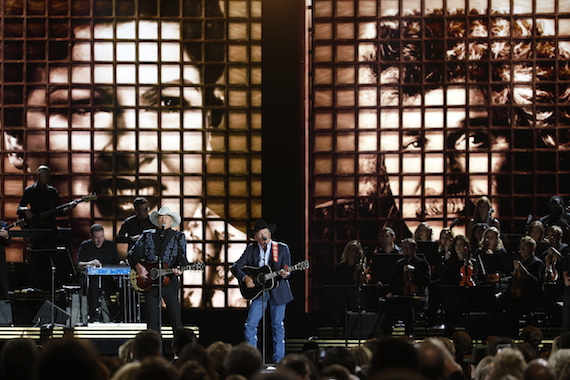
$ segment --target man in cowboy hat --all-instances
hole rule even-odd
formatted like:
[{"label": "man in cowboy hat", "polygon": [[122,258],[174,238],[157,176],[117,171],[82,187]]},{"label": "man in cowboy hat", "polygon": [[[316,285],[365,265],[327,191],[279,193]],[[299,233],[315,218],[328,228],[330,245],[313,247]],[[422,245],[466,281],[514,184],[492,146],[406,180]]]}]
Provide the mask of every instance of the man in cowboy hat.
[{"label": "man in cowboy hat", "polygon": [[[131,268],[136,271],[137,275],[145,281],[149,280],[150,268],[157,267],[160,259],[162,268],[172,268],[174,275],[169,276],[169,282],[163,281],[162,294],[173,329],[183,328],[178,297],[179,284],[178,277],[181,273],[180,267],[189,264],[186,255],[186,238],[184,233],[172,230],[182,222],[179,214],[172,211],[169,207],[163,206],[157,211],[153,211],[149,218],[151,222],[157,229],[142,233],[140,237],[129,251],[127,257]],[[161,302],[159,298],[159,288],[153,284],[150,290],[145,291],[147,327],[160,332],[160,322]]]},{"label": "man in cowboy hat", "polygon": [[262,267],[267,265],[274,271],[279,271],[277,286],[269,291],[265,291],[251,301],[245,325],[244,337],[246,342],[257,348],[257,330],[265,310],[269,304],[274,349],[273,354],[274,363],[278,363],[283,357],[285,353],[285,336],[284,321],[286,304],[293,300],[290,285],[287,279],[289,275],[288,269],[291,264],[291,256],[289,246],[282,242],[272,241],[272,234],[276,228],[275,224],[268,224],[261,219],[255,222],[255,228],[250,232],[250,236],[255,242],[249,245],[240,258],[231,268],[232,273],[250,289],[260,285],[255,283],[253,279],[243,271],[244,266]]}]

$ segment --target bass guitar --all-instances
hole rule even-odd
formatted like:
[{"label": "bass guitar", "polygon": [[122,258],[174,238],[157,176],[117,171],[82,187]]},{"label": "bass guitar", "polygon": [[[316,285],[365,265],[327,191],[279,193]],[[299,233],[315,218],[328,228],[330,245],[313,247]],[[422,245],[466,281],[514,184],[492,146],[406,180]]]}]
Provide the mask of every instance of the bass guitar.
[{"label": "bass guitar", "polygon": [[[244,266],[242,269],[247,275],[253,279],[254,283],[254,287],[248,288],[242,280],[239,284],[241,294],[245,299],[250,301],[255,299],[264,291],[271,290],[278,287],[279,283],[276,278],[276,277],[280,275],[280,271],[273,272],[270,266],[266,265],[262,267]],[[309,268],[309,261],[302,261],[287,269],[291,272],[299,270],[304,270]]]},{"label": "bass guitar", "polygon": [[95,193],[91,193],[64,204],[58,206],[50,210],[43,212],[38,215],[36,215],[30,220],[25,217],[20,218],[14,222],[7,226],[8,229],[16,225],[20,225],[22,228],[26,228],[33,227],[36,221],[41,220],[58,212],[68,207],[73,208],[78,204],[82,202],[89,202],[98,199],[97,195]]},{"label": "bass guitar", "polygon": [[[129,277],[132,288],[139,292],[146,292],[151,290],[153,286],[158,286],[160,278],[163,278],[162,285],[165,286],[169,283],[170,279],[169,275],[174,273],[174,270],[164,264],[164,268],[160,269],[158,267],[158,262],[150,263],[152,262],[140,262],[146,268],[149,273],[146,280],[139,276],[135,269],[131,269]],[[189,270],[196,271],[200,271],[204,269],[204,264],[201,262],[195,262],[180,268],[181,271],[185,271]]]}]

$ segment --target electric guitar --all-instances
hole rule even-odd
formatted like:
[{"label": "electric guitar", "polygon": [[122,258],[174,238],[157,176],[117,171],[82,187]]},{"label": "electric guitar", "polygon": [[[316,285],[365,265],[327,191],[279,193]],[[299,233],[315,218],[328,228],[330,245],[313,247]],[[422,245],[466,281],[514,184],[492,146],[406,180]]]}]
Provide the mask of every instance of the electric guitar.
[{"label": "electric guitar", "polygon": [[[130,282],[133,289],[139,292],[151,291],[152,286],[158,286],[160,278],[163,277],[162,284],[164,286],[168,285],[171,278],[167,276],[175,272],[164,263],[164,268],[160,269],[158,267],[158,262],[153,263],[149,262],[140,262],[146,268],[149,273],[147,279],[140,277],[135,269],[131,269],[129,277],[130,277]],[[204,269],[204,264],[201,262],[195,262],[180,268],[181,271],[191,270],[196,271],[200,271]]]},{"label": "electric guitar", "polygon": [[95,193],[91,193],[64,204],[58,206],[50,210],[45,211],[39,214],[34,216],[31,220],[24,216],[7,226],[7,230],[8,229],[16,225],[26,228],[33,227],[34,222],[38,221],[58,212],[59,211],[68,207],[74,208],[78,204],[82,202],[89,202],[98,198]]},{"label": "electric guitar", "polygon": [[[272,272],[271,266],[266,265],[262,267],[244,266],[242,269],[247,275],[253,279],[254,283],[254,287],[248,288],[243,281],[240,281],[239,286],[242,296],[247,300],[253,300],[259,296],[264,291],[271,290],[278,287],[279,283],[276,278],[276,277],[280,275],[280,271]],[[304,270],[309,268],[309,261],[302,261],[287,269],[291,272],[299,270]]]}]

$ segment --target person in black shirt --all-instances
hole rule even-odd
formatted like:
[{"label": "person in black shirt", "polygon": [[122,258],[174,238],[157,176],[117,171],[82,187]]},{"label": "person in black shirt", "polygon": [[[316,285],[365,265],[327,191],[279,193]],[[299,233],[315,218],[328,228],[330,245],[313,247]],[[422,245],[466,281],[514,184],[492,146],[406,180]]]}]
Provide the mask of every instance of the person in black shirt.
[{"label": "person in black shirt", "polygon": [[511,278],[505,291],[499,294],[497,301],[497,308],[500,313],[503,309],[506,313],[509,336],[516,339],[518,335],[518,318],[522,312],[526,311],[534,307],[540,306],[544,299],[544,295],[543,282],[545,270],[545,263],[535,255],[536,243],[530,236],[525,236],[521,238],[519,245],[519,259],[513,261],[514,270]]},{"label": "person in black shirt", "polygon": [[381,327],[382,333],[386,335],[391,335],[393,325],[396,319],[401,316],[405,325],[405,334],[409,336],[414,336],[414,325],[415,321],[414,314],[414,309],[425,309],[428,297],[427,285],[429,284],[431,275],[428,262],[424,259],[416,256],[417,242],[411,238],[407,238],[402,241],[401,245],[403,257],[396,262],[390,283],[384,307],[385,312],[380,323]]},{"label": "person in black shirt", "polygon": [[363,258],[364,250],[362,244],[356,240],[352,240],[346,244],[340,259],[340,263],[333,268],[333,276],[330,283],[337,285],[354,285],[361,284],[366,281],[366,273],[364,273],[366,268],[363,264]]},{"label": "person in black shirt", "polygon": [[137,197],[133,203],[136,214],[131,216],[124,220],[118,233],[116,239],[116,243],[128,243],[128,250],[134,245],[144,230],[154,228],[149,218],[149,203],[147,199],[143,197]]},{"label": "person in black shirt", "polygon": [[[181,274],[181,267],[189,264],[186,255],[187,240],[183,232],[172,230],[181,223],[182,219],[178,213],[171,211],[169,207],[163,206],[157,211],[153,211],[150,216],[150,221],[159,228],[143,233],[128,253],[127,258],[132,269],[136,271],[141,280],[150,281],[150,266],[157,267],[160,259],[162,267],[172,269],[173,274],[168,277],[168,281],[164,281],[161,290],[161,295],[165,302],[173,329],[179,329],[183,327],[178,296],[179,288],[179,282],[178,278]],[[160,332],[161,322],[160,313],[162,309],[158,286],[152,286],[150,290],[145,292],[147,324],[148,328]]]},{"label": "person in black shirt", "polygon": [[[105,239],[103,226],[99,224],[93,224],[90,229],[90,234],[91,238],[82,242],[79,246],[77,268],[79,271],[83,271],[88,267],[100,267],[110,265],[118,265],[120,261],[115,245],[112,241]],[[104,296],[108,305],[110,305],[110,294],[116,290],[116,285],[113,278],[98,276],[90,278],[88,292],[89,322],[102,321],[100,297]],[[84,284],[86,288],[86,278]]]}]

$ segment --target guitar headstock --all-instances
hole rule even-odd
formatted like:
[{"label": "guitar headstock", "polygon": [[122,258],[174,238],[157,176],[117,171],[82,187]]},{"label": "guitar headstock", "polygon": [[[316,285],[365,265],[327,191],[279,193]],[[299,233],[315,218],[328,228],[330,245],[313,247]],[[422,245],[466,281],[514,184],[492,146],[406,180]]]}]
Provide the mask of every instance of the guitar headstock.
[{"label": "guitar headstock", "polygon": [[81,199],[82,202],[89,202],[93,200],[97,200],[98,199],[98,195],[97,197],[96,193],[90,193],[90,194],[83,196]]},{"label": "guitar headstock", "polygon": [[309,263],[306,259],[305,261],[302,261],[294,265],[295,270],[304,270],[309,268]]}]

